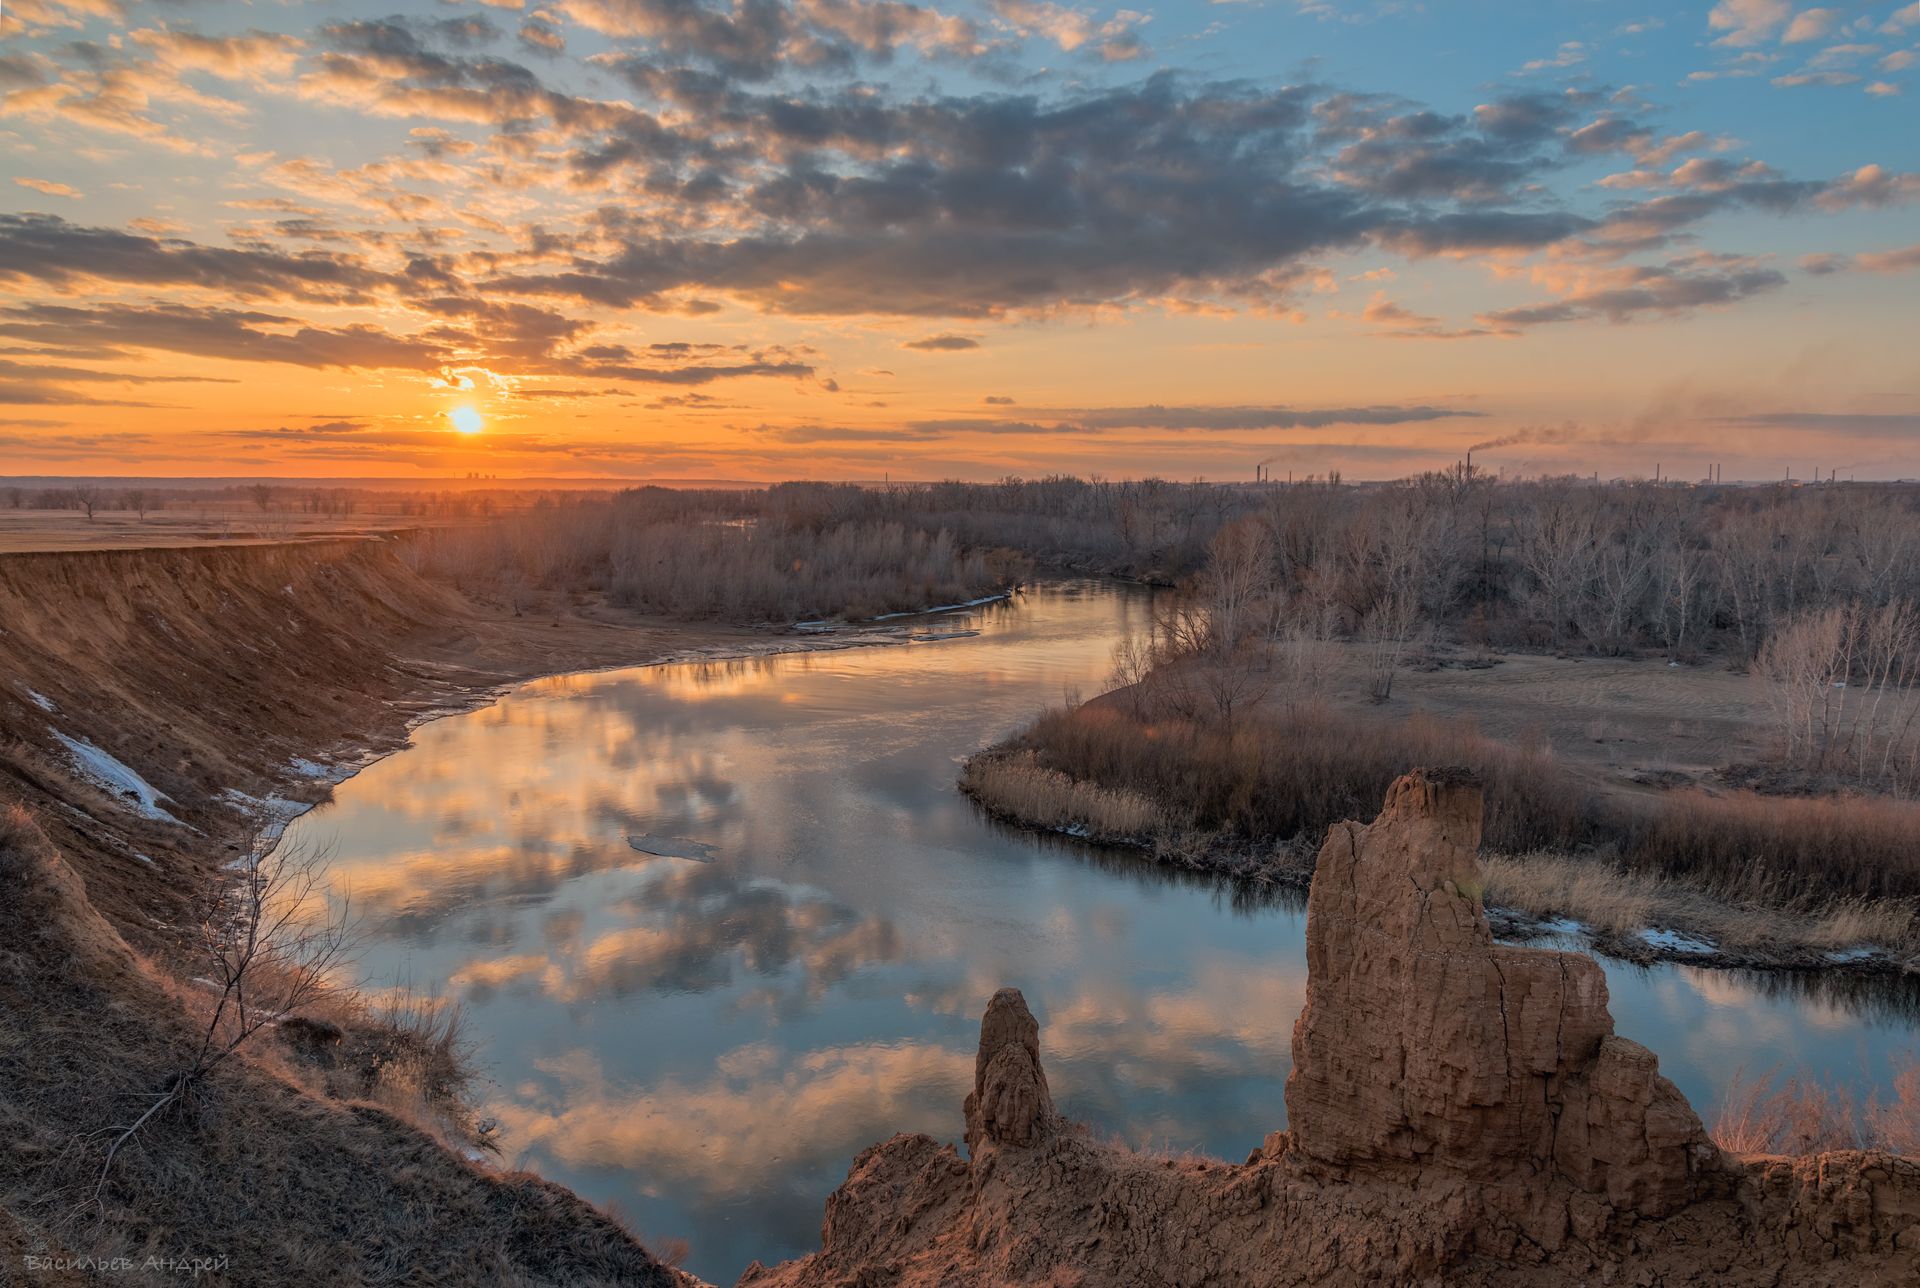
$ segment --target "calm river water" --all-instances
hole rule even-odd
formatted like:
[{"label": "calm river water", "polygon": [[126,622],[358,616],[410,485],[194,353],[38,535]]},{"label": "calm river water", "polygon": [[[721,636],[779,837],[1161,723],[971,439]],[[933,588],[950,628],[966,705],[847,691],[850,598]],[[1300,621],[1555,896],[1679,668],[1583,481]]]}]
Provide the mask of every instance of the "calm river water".
[{"label": "calm river water", "polygon": [[[620,1211],[649,1241],[688,1240],[688,1270],[726,1284],[754,1257],[770,1262],[816,1247],[824,1200],[859,1149],[900,1130],[958,1139],[979,1014],[996,986],[1020,985],[1042,1021],[1045,1065],[1062,1111],[1130,1142],[1239,1157],[1285,1120],[1281,1093],[1305,972],[1298,905],[1248,902],[1210,882],[1180,879],[1134,860],[1020,834],[982,819],[954,787],[958,760],[1072,691],[1098,692],[1115,640],[1147,626],[1143,593],[1100,583],[1069,583],[971,613],[978,637],[732,663],[639,668],[532,681],[485,709],[422,726],[409,749],[367,768],[290,829],[290,838],[324,845],[365,926],[367,979],[460,999],[479,1044],[508,1163],[528,1166]],[[1680,967],[1646,970],[1607,962],[1618,1030],[1656,1050],[1666,1071],[1706,1114],[1733,1071],[1812,1068],[1866,1091],[1887,1083],[1892,1054],[1915,1047],[1914,990],[1828,986]],[[630,835],[688,838],[714,847],[710,862],[636,852]]]}]

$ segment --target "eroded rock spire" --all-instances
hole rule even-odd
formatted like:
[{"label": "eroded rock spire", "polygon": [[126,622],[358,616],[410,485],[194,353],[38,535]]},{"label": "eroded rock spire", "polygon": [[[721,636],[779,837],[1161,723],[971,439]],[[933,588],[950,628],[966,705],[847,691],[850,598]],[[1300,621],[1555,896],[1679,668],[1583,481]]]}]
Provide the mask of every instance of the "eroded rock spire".
[{"label": "eroded rock spire", "polygon": [[1299,1158],[1333,1173],[1445,1168],[1487,1185],[1525,1185],[1556,1174],[1643,1216],[1661,1216],[1687,1203],[1719,1158],[1697,1117],[1644,1048],[1614,1035],[1604,974],[1587,955],[1495,944],[1481,902],[1476,859],[1482,816],[1482,789],[1466,770],[1417,770],[1396,781],[1373,824],[1344,823],[1332,829],[1317,862],[1307,911],[1308,993],[1293,1038],[1294,1065],[1286,1087],[1291,1145]]}]

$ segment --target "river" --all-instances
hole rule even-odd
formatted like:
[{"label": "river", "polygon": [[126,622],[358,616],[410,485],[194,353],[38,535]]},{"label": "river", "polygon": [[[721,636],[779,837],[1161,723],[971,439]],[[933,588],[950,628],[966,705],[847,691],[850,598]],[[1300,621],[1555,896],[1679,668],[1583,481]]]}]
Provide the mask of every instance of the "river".
[{"label": "river", "polygon": [[[333,880],[349,891],[366,940],[360,967],[370,983],[459,999],[485,1070],[485,1112],[498,1120],[506,1164],[529,1167],[617,1210],[651,1244],[686,1239],[689,1271],[728,1284],[750,1260],[783,1260],[816,1247],[824,1200],[860,1149],[901,1130],[958,1140],[979,1014],[995,987],[1021,986],[1041,1021],[1045,1065],[1061,1110],[1131,1144],[1239,1158],[1283,1121],[1290,1032],[1304,993],[1303,921],[1297,898],[1255,898],[1070,842],[1031,837],[985,820],[954,788],[959,758],[1018,727],[1044,704],[1099,691],[1115,641],[1147,626],[1144,592],[1092,582],[1052,584],[968,615],[977,636],[738,662],[632,668],[522,684],[487,708],[422,725],[408,749],[368,767],[290,827],[286,844],[327,846]],[[1915,1049],[1913,988],[1606,962],[1618,1031],[1647,1045],[1706,1117],[1733,1072],[1809,1069],[1867,1094],[1888,1084],[1894,1054]],[[685,838],[712,847],[707,860],[637,852],[629,837]]]}]

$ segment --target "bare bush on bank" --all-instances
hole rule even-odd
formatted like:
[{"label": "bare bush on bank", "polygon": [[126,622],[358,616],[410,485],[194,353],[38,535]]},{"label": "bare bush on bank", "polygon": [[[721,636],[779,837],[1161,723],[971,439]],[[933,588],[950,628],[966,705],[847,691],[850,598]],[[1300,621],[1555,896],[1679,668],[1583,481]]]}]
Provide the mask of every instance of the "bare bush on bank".
[{"label": "bare bush on bank", "polygon": [[1709,1132],[1717,1144],[1732,1153],[1800,1155],[1847,1149],[1876,1149],[1899,1155],[1920,1155],[1920,1064],[1910,1056],[1896,1068],[1891,1098],[1871,1097],[1864,1102],[1844,1087],[1827,1084],[1803,1073],[1778,1080],[1770,1074],[1752,1078],[1738,1069],[1726,1088]]},{"label": "bare bush on bank", "polygon": [[350,919],[345,901],[329,911],[321,882],[326,856],[318,851],[283,846],[246,864],[232,884],[220,890],[200,927],[206,982],[215,991],[193,1057],[150,1096],[138,1115],[94,1133],[106,1146],[93,1196],[96,1202],[120,1154],[156,1119],[182,1105],[219,1066],[266,1029],[297,1017],[337,991],[336,974],[350,950]]}]

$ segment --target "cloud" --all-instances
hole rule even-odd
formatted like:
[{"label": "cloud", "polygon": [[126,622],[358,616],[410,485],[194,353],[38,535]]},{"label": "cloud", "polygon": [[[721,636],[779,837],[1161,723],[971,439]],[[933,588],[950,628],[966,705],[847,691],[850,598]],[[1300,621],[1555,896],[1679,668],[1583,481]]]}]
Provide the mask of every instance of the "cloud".
[{"label": "cloud", "polygon": [[900,347],[904,349],[926,352],[944,352],[974,350],[981,348],[981,344],[978,338],[954,333],[943,333],[905,342]]},{"label": "cloud", "polygon": [[186,241],[73,224],[56,216],[40,214],[0,215],[0,281],[36,281],[64,288],[91,279],[148,287],[178,286],[203,288],[244,298],[291,297],[354,303],[368,302],[377,287],[399,285],[395,278],[343,257],[321,254],[289,255],[272,251],[217,248]]},{"label": "cloud", "polygon": [[[604,211],[597,222],[608,252],[572,254],[560,267],[516,266],[476,281],[479,290],[615,307],[668,308],[678,291],[725,292],[770,312],[821,315],[881,314],[958,318],[1204,298],[1275,309],[1316,272],[1306,258],[1375,241],[1413,255],[1535,250],[1591,227],[1593,220],[1570,211],[1529,209],[1538,180],[1561,163],[1556,126],[1572,110],[1552,96],[1512,96],[1461,119],[1335,98],[1317,102],[1313,90],[1188,83],[1171,75],[1055,99],[990,94],[900,101],[860,90],[771,95],[625,58],[605,65],[704,123],[709,153],[751,155],[712,166],[687,154],[702,176],[682,183],[660,173],[679,145],[649,121],[629,122],[572,160],[594,183],[639,164],[664,197],[696,198],[704,219],[724,223],[726,236],[663,231],[660,218]],[[1336,145],[1330,182],[1312,155],[1320,143]],[[628,128],[643,131],[631,148],[620,140]]]},{"label": "cloud", "polygon": [[258,83],[290,74],[305,43],[296,37],[255,29],[233,36],[207,36],[187,30],[152,28],[133,31],[129,39],[150,52],[162,63],[178,71],[201,71],[229,80],[246,80]]},{"label": "cloud", "polygon": [[1768,411],[1710,418],[1710,422],[1735,428],[1755,428],[1782,429],[1803,432],[1869,436],[1910,437],[1920,432],[1920,413],[1832,413],[1801,411]]},{"label": "cloud", "polygon": [[554,8],[580,25],[608,36],[646,39],[657,54],[705,67],[731,79],[764,81],[787,69],[819,73],[851,71],[861,60],[886,62],[903,46],[930,55],[963,56],[981,52],[980,37],[972,22],[899,0],[805,0],[791,5],[780,0],[743,0],[726,8],[710,7],[695,0],[561,0]]},{"label": "cloud", "polygon": [[19,186],[48,195],[72,199],[81,199],[85,194],[64,183],[35,178],[16,177],[14,182]]},{"label": "cloud", "polygon": [[1023,36],[1037,36],[1049,41],[1065,52],[1087,49],[1106,62],[1122,62],[1146,56],[1147,49],[1136,28],[1148,19],[1145,15],[1125,9],[1104,22],[1097,20],[1090,11],[1067,8],[1044,0],[989,0],[989,7],[1002,22]]},{"label": "cloud", "polygon": [[1803,257],[1799,265],[1806,273],[1822,276],[1851,271],[1858,271],[1884,275],[1895,275],[1920,269],[1920,242],[1910,246],[1874,252],[1862,252],[1854,255],[1832,254],[1819,254]]},{"label": "cloud", "polygon": [[1792,10],[1787,0],[1720,0],[1709,13],[1708,23],[1711,30],[1726,33],[1715,40],[1715,44],[1737,48],[1744,48],[1759,44],[1771,38],[1791,16]]},{"label": "cloud", "polygon": [[1782,37],[1782,44],[1793,44],[1815,41],[1827,36],[1842,19],[1839,10],[1827,8],[1814,8],[1803,11],[1794,17]]},{"label": "cloud", "polygon": [[1512,331],[1547,324],[1602,318],[1618,324],[1646,314],[1675,315],[1701,308],[1732,303],[1785,285],[1786,277],[1774,269],[1744,265],[1722,266],[1676,263],[1663,266],[1631,266],[1597,274],[1582,280],[1562,298],[1551,302],[1490,311],[1479,316],[1483,326]]},{"label": "cloud", "polygon": [[0,308],[0,335],[46,343],[112,346],[183,353],[241,361],[268,361],[315,368],[390,368],[429,369],[449,359],[449,351],[429,340],[393,335],[365,323],[335,328],[313,326],[291,316],[213,307],[106,305],[88,308],[43,304],[26,304]]}]

